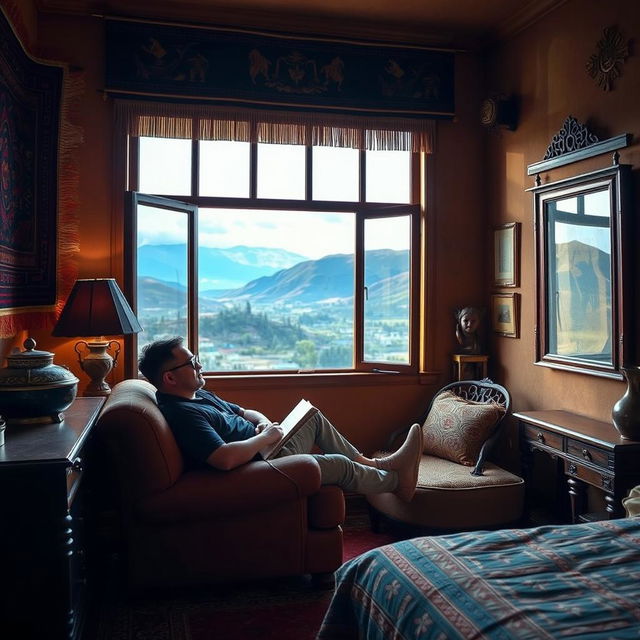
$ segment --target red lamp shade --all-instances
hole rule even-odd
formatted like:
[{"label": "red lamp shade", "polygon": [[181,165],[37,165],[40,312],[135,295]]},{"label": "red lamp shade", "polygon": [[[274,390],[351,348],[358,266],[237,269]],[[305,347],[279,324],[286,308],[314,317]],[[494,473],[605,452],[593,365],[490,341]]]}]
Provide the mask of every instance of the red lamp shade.
[{"label": "red lamp shade", "polygon": [[113,278],[81,279],[77,280],[68,298],[60,317],[51,334],[56,337],[84,337],[134,334],[140,332],[142,328],[122,292]]}]

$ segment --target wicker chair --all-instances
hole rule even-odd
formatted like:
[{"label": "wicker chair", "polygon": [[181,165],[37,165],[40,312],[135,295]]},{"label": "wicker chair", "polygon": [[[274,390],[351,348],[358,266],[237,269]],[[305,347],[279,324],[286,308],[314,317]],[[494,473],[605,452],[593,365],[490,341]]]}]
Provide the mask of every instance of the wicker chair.
[{"label": "wicker chair", "polygon": [[[477,381],[461,381],[448,384],[437,392],[421,420],[425,437],[425,452],[421,459],[416,494],[410,503],[403,502],[391,493],[368,495],[372,527],[377,531],[382,517],[432,533],[497,527],[517,523],[522,516],[524,499],[524,482],[522,478],[489,461],[489,454],[500,435],[504,420],[510,409],[510,396],[506,389],[488,379]],[[404,439],[407,429],[393,433],[389,441],[389,450],[394,450]],[[434,441],[434,432],[441,434],[439,441]],[[446,415],[449,406],[452,412]]]}]

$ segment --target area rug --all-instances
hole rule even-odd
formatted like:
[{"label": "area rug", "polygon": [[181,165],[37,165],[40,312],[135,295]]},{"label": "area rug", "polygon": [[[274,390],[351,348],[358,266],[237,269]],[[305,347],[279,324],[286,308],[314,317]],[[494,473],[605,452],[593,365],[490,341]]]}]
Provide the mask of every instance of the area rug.
[{"label": "area rug", "polygon": [[[85,635],[85,640],[194,640],[243,640],[257,638],[261,640],[312,640],[316,636],[332,595],[332,591],[314,588],[308,577],[295,577],[244,584],[219,586],[195,590],[187,590],[126,601],[113,592],[102,603],[96,628]],[[399,536],[390,532],[371,533],[367,512],[362,502],[347,505],[348,514],[344,529],[344,549],[343,558],[345,562],[371,549],[397,540]]]}]

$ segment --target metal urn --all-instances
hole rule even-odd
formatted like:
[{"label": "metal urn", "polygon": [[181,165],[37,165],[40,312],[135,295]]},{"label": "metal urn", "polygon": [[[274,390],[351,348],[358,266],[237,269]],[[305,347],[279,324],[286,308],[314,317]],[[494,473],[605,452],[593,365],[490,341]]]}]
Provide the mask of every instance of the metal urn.
[{"label": "metal urn", "polygon": [[54,353],[35,350],[36,342],[29,337],[24,343],[25,351],[15,353],[7,356],[8,367],[0,369],[0,413],[6,420],[7,424],[44,424],[63,421],[63,412],[73,403],[77,393],[78,379],[65,367],[53,364]]}]

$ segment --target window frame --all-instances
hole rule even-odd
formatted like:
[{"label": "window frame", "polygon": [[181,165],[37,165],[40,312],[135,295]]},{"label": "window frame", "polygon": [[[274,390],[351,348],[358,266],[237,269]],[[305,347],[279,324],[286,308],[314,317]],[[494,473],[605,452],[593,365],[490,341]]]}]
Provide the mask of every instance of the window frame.
[{"label": "window frame", "polygon": [[[136,280],[136,204],[146,204],[156,207],[189,211],[188,279],[189,333],[186,337],[189,348],[196,353],[199,336],[198,318],[196,313],[198,292],[197,269],[197,208],[268,209],[294,211],[329,211],[354,213],[356,220],[354,304],[354,366],[346,369],[323,369],[312,372],[319,375],[366,373],[392,373],[417,374],[422,367],[420,352],[423,335],[420,325],[422,315],[420,311],[424,288],[424,257],[421,251],[421,237],[424,227],[424,207],[421,202],[424,186],[421,176],[424,169],[424,152],[411,152],[411,191],[409,204],[393,204],[366,202],[366,150],[359,150],[359,201],[321,201],[312,199],[313,146],[306,144],[306,165],[305,200],[257,198],[257,142],[250,142],[250,192],[248,198],[199,196],[199,140],[191,140],[191,196],[144,194],[134,189],[138,184],[139,138],[126,135],[127,167],[125,185],[125,223],[124,227],[125,283],[134,311],[137,311]],[[402,364],[385,362],[364,361],[364,227],[366,219],[391,217],[409,215],[411,223],[409,310],[409,364]],[[292,370],[253,370],[240,372],[230,371],[209,371],[207,375],[241,377],[279,375],[304,375],[303,372]],[[129,343],[132,371],[136,371],[137,349],[137,336],[132,336]]]}]

